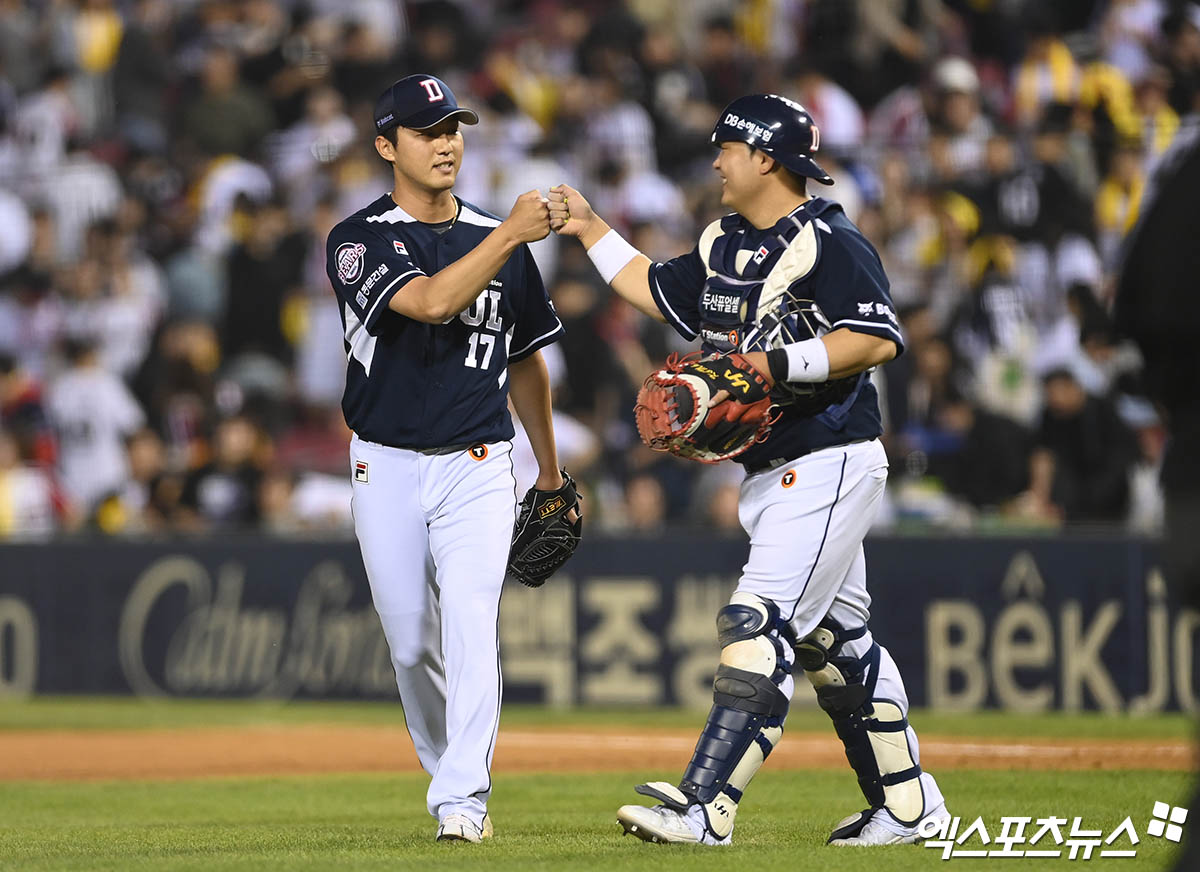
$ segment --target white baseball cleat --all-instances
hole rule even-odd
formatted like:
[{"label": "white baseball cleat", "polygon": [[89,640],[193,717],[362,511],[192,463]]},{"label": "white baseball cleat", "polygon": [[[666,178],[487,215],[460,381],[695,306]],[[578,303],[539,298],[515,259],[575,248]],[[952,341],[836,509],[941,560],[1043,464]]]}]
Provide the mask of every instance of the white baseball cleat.
[{"label": "white baseball cleat", "polygon": [[[485,836],[484,830],[478,827],[467,817],[461,814],[450,814],[439,823],[436,836],[436,841],[458,841],[474,843],[479,843]],[[485,829],[491,829],[486,826],[489,822],[485,818]]]},{"label": "white baseball cleat", "polygon": [[676,843],[697,844],[701,843],[701,837],[690,825],[685,813],[661,805],[650,808],[638,805],[625,805],[618,810],[617,819],[627,834],[631,834],[644,841],[655,843]]},{"label": "white baseball cleat", "polygon": [[850,816],[839,823],[828,841],[828,845],[860,847],[901,844],[913,844],[925,840],[923,833],[938,832],[942,823],[951,817],[943,803],[939,808],[927,815],[915,826],[905,826],[899,823],[886,808],[870,809]]},{"label": "white baseball cleat", "polygon": [[651,808],[638,805],[625,805],[618,810],[617,819],[626,833],[651,843],[696,844],[710,846],[724,846],[730,844],[730,837],[719,841],[705,826],[703,808],[698,805],[691,805],[685,812],[661,804]]}]

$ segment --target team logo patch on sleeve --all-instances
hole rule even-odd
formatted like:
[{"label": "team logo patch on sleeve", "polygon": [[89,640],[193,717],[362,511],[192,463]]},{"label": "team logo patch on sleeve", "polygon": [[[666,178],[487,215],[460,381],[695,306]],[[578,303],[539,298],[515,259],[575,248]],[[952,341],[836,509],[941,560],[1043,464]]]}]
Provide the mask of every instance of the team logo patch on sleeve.
[{"label": "team logo patch on sleeve", "polygon": [[354,481],[361,483],[368,483],[368,463],[364,461],[354,461]]},{"label": "team logo patch on sleeve", "polygon": [[339,246],[335,253],[335,261],[339,278],[343,284],[351,284],[355,282],[362,276],[364,267],[364,257],[366,250],[365,244],[348,242]]},{"label": "team logo patch on sleeve", "polygon": [[397,254],[408,256],[408,251],[404,243],[398,240],[394,240],[393,243],[394,249]]}]

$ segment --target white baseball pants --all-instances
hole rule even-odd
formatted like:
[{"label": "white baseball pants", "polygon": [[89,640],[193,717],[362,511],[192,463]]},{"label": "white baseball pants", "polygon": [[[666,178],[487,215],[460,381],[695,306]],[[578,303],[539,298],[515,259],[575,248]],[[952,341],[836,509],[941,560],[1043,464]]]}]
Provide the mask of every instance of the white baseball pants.
[{"label": "white baseball pants", "polygon": [[[869,621],[871,600],[866,587],[866,566],[862,543],[875,517],[884,493],[888,468],[886,454],[878,439],[819,450],[778,468],[749,475],[742,483],[738,515],[751,540],[750,554],[737,589],[775,601],[800,639],[812,632],[827,614],[848,630],[863,626]],[[900,672],[889,652],[881,646],[874,698],[892,700],[907,718],[908,702]],[[844,643],[842,654],[861,657],[869,651],[874,641],[869,630],[864,637]],[[927,812],[939,806],[942,796],[931,776],[922,776]],[[919,746],[912,727],[906,730],[912,759],[919,764]],[[789,675],[779,687],[790,698],[794,689],[794,679]]]},{"label": "white baseball pants", "polygon": [[498,646],[499,604],[516,512],[516,497],[509,442],[487,444],[485,452],[466,450],[444,455],[427,455],[368,442],[354,436],[350,449],[354,523],[374,602],[389,646],[407,726],[421,764],[432,777],[427,796],[428,811],[440,820],[453,813],[464,814],[481,827],[491,789],[490,769],[499,719],[502,683]]}]

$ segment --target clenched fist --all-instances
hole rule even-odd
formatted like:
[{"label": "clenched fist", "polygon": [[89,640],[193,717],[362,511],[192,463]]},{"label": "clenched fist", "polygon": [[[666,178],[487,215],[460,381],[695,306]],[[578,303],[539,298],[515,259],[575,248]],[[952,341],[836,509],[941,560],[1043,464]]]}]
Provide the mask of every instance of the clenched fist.
[{"label": "clenched fist", "polygon": [[527,243],[538,241],[549,235],[550,229],[548,203],[540,191],[535,189],[519,196],[510,213],[503,223],[518,242]]},{"label": "clenched fist", "polygon": [[587,200],[575,189],[565,184],[558,184],[549,190],[549,216],[551,229],[559,235],[574,236],[582,239],[587,232],[596,222],[596,216]]}]

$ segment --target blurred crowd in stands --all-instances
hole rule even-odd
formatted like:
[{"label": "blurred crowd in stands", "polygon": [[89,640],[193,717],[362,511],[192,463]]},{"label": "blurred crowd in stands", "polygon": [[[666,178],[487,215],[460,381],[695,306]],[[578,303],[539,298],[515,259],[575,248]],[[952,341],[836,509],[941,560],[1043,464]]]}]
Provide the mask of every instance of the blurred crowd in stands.
[{"label": "blurred crowd in stands", "polygon": [[[1155,532],[1161,523],[1162,423],[1139,389],[1139,358],[1109,316],[1114,270],[1157,157],[1200,105],[1200,4],[1175,0],[529,0],[0,0],[0,539],[95,531],[112,534],[206,531],[344,532],[350,527],[345,426],[339,408],[346,361],[339,315],[324,272],[324,240],[332,225],[390,188],[390,173],[372,149],[371,105],[381,88],[412,71],[439,74],[483,120],[469,129],[458,195],[503,216],[521,191],[567,181],[652,259],[689,251],[702,227],[722,213],[708,138],[719,108],[746,91],[773,91],[800,100],[821,125],[820,158],[838,184],[818,192],[839,201],[881,252],[907,339],[907,352],[878,373],[892,473],[884,527],[991,529],[1102,523]],[[689,464],[642,449],[632,422],[632,399],[643,376],[681,341],[607,292],[576,242],[548,238],[534,252],[568,336],[550,353],[560,455],[585,486],[591,527],[647,533],[677,522],[736,530],[740,466]],[[522,487],[532,479],[529,454],[520,459]]]}]

